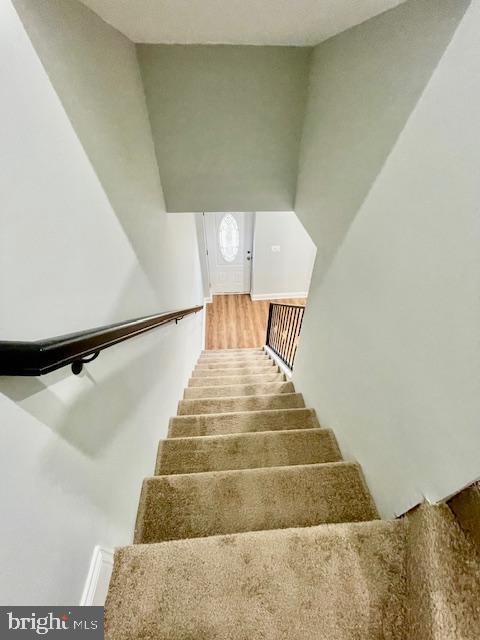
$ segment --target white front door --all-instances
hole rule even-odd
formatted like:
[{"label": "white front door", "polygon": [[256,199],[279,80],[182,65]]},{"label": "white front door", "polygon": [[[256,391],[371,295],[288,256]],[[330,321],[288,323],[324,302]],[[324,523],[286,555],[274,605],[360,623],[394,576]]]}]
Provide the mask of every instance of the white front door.
[{"label": "white front door", "polygon": [[231,293],[249,293],[251,289],[251,278],[253,243],[253,213],[245,212],[227,213],[208,213],[204,214],[210,285],[212,294]]}]

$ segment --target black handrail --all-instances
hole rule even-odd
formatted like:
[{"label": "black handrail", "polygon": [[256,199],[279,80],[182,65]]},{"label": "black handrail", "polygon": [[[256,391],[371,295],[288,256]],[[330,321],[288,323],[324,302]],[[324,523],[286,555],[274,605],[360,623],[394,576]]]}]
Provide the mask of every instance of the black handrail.
[{"label": "black handrail", "polygon": [[96,358],[101,351],[113,345],[172,321],[177,322],[186,316],[202,310],[204,306],[197,306],[178,311],[142,317],[93,329],[60,336],[48,339],[29,342],[13,341],[0,341],[0,375],[17,376],[39,376],[71,364],[73,373],[78,374],[82,369],[84,363],[89,362]]},{"label": "black handrail", "polygon": [[278,303],[270,303],[267,328],[266,344],[280,359],[291,371],[293,367],[302,325],[305,306],[299,305],[293,305]]}]

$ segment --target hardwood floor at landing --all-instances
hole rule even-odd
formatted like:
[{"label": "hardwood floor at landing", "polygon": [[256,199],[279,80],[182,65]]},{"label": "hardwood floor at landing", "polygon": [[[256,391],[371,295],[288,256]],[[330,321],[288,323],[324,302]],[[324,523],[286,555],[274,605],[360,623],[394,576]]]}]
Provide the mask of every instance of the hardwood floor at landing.
[{"label": "hardwood floor at landing", "polygon": [[270,302],[277,302],[287,304],[303,305],[307,303],[305,299],[292,299],[252,301],[249,294],[232,294],[228,295],[213,295],[213,302],[206,305],[206,349],[248,348],[264,346],[265,342],[269,306]]}]

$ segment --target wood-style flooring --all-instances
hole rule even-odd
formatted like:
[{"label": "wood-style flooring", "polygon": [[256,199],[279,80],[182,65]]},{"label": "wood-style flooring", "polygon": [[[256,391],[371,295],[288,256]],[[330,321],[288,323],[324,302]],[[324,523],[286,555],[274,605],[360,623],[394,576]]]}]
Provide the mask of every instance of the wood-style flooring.
[{"label": "wood-style flooring", "polygon": [[287,304],[305,305],[306,299],[291,299],[252,301],[249,294],[230,294],[228,295],[213,295],[213,302],[206,305],[206,349],[250,348],[264,346],[265,342],[269,306],[269,302],[277,302]]}]

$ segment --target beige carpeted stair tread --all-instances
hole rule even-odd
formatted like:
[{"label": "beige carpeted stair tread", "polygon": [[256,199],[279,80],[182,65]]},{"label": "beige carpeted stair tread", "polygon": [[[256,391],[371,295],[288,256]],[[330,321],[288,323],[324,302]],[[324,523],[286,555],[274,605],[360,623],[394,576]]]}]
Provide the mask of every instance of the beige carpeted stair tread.
[{"label": "beige carpeted stair tread", "polygon": [[448,505],[450,509],[455,516],[457,522],[466,535],[475,545],[480,556],[480,481],[477,481],[463,490],[448,501]]},{"label": "beige carpeted stair tread", "polygon": [[124,547],[116,551],[112,580],[106,606],[106,640],[268,640],[407,640],[402,613],[405,588],[405,528],[402,522],[376,521],[354,524],[326,525],[301,529],[288,529]]},{"label": "beige carpeted stair tread", "polygon": [[228,360],[245,359],[268,358],[269,354],[265,351],[261,351],[253,352],[237,352],[233,353],[229,352],[206,353],[202,353],[199,355],[199,359],[208,360],[210,359],[215,360],[220,359]]},{"label": "beige carpeted stair tread", "polygon": [[215,377],[203,376],[205,377],[189,378],[188,387],[209,386],[221,386],[239,384],[252,384],[274,382],[282,382],[286,380],[285,374],[281,373],[273,373],[269,374],[245,375]]},{"label": "beige carpeted stair tread", "polygon": [[409,614],[408,627],[410,632],[409,639],[420,640],[478,640],[480,636],[480,556],[473,540],[461,529],[452,512],[446,504],[432,506],[423,504],[407,514],[405,519],[408,523],[407,574]]},{"label": "beige carpeted stair tread", "polygon": [[264,431],[320,428],[314,409],[304,408],[235,412],[228,413],[179,416],[172,417],[169,423],[168,438],[185,437],[193,437],[237,433],[260,432]]},{"label": "beige carpeted stair tread", "polygon": [[303,396],[298,393],[282,393],[278,394],[251,396],[241,396],[222,398],[214,398],[183,400],[179,401],[177,415],[193,415],[209,413],[220,413],[244,411],[255,411],[269,409],[276,409],[299,408],[305,406]]},{"label": "beige carpeted stair tread", "polygon": [[309,430],[291,430],[185,438],[163,439],[159,444],[155,474],[160,475],[229,470],[332,462],[336,462],[342,459],[334,434],[330,429],[311,429]]},{"label": "beige carpeted stair tread", "polygon": [[258,375],[278,373],[280,372],[279,366],[271,364],[266,366],[249,366],[231,367],[224,369],[200,368],[195,368],[192,373],[192,377],[202,377],[206,376],[211,377],[219,377],[237,375]]},{"label": "beige carpeted stair tread", "polygon": [[216,359],[198,360],[194,368],[227,368],[231,367],[235,368],[247,366],[257,366],[268,365],[272,366],[274,362],[271,358],[267,357],[262,358],[238,358],[234,360],[230,359]]},{"label": "beige carpeted stair tread", "polygon": [[263,395],[287,393],[294,393],[295,389],[292,382],[268,382],[270,383],[243,384],[220,386],[189,387],[184,390],[184,399],[226,397]]},{"label": "beige carpeted stair tread", "polygon": [[199,357],[199,361],[206,362],[214,362],[217,360],[221,362],[222,360],[226,361],[231,360],[255,360],[269,358],[269,355],[264,351],[255,351],[257,352],[239,353],[202,353]]},{"label": "beige carpeted stair tread", "polygon": [[134,541],[138,543],[149,543],[177,539],[260,530],[314,525],[333,522],[349,522],[376,519],[377,512],[366,486],[359,465],[338,461],[337,463],[317,464],[151,477],[144,480],[137,518]]},{"label": "beige carpeted stair tread", "polygon": [[106,639],[111,640],[442,640],[478,640],[480,624],[480,557],[473,542],[460,527],[447,505],[421,507],[396,522],[380,521],[359,465],[343,462],[333,431],[321,428],[313,410],[305,408],[303,398],[262,349],[203,351],[168,430],[169,438],[159,443],[155,476],[144,480],[135,526],[135,545],[117,550],[106,608]]},{"label": "beige carpeted stair tread", "polygon": [[237,360],[217,361],[208,363],[206,362],[200,362],[195,366],[194,370],[206,370],[204,369],[219,370],[247,368],[272,367],[276,365],[273,360],[267,357],[264,358]]}]

